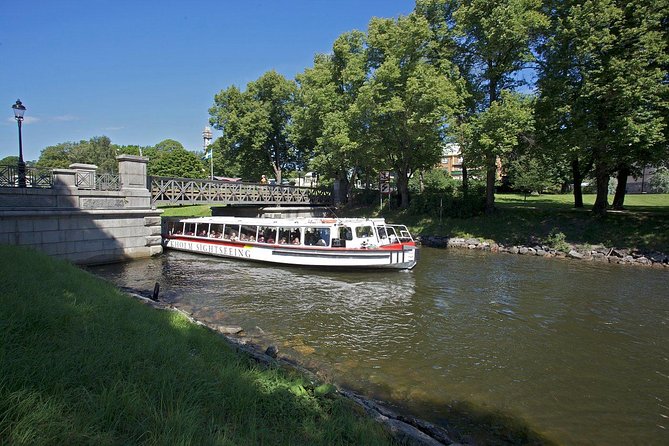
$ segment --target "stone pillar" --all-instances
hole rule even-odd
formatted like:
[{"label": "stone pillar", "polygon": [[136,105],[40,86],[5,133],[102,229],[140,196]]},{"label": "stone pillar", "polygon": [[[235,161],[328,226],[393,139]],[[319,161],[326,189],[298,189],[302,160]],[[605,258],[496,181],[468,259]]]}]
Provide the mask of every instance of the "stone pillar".
[{"label": "stone pillar", "polygon": [[126,208],[134,208],[151,209],[151,197],[150,192],[147,187],[147,168],[148,158],[139,156],[129,155],[121,155],[117,157],[119,164],[119,171],[121,192],[126,196]]},{"label": "stone pillar", "polygon": [[116,157],[119,163],[119,172],[121,185],[121,189],[147,189],[147,168],[148,158],[139,156],[129,155],[121,155]]}]

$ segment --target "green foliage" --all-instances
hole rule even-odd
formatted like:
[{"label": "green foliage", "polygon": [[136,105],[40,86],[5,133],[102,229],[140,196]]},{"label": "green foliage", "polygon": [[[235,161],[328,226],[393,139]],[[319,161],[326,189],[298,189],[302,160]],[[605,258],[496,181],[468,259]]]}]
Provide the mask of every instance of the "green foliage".
[{"label": "green foliage", "polygon": [[652,192],[657,193],[669,194],[669,168],[662,166],[657,169],[650,180],[650,186]]},{"label": "green foliage", "polygon": [[219,149],[234,158],[242,176],[249,178],[257,178],[271,170],[279,182],[284,169],[293,169],[302,162],[302,155],[289,136],[287,128],[291,118],[290,111],[296,92],[295,82],[287,80],[273,69],[247,85],[246,91],[242,92],[234,85],[220,92],[214,97],[214,106],[210,108],[210,124],[224,133],[218,144]]},{"label": "green foliage", "polygon": [[347,401],[336,396],[328,386],[315,386],[299,375],[277,368],[265,368],[237,353],[213,332],[190,322],[181,314],[171,311],[157,311],[119,292],[116,288],[69,264],[23,248],[0,245],[0,261],[0,390],[0,442],[4,444],[124,444],[197,445],[306,444],[312,445],[357,444],[381,445],[393,443],[379,424],[364,416]]},{"label": "green foliage", "polygon": [[159,151],[156,160],[150,161],[148,169],[150,175],[161,176],[187,178],[206,178],[208,175],[208,171],[200,158],[192,152],[186,150],[179,143],[179,146],[171,146],[167,152]]},{"label": "green foliage", "polygon": [[409,208],[409,214],[414,215],[422,215],[434,218],[450,217],[459,218],[465,218],[479,215],[484,211],[485,205],[485,185],[482,183],[477,183],[471,184],[466,195],[462,193],[461,185],[454,181],[442,185],[440,189],[434,188],[427,188],[421,193],[413,194]]},{"label": "green foliage", "polygon": [[571,248],[570,244],[566,242],[566,235],[555,228],[553,228],[548,235],[545,240],[546,244],[552,248],[559,251],[565,252],[569,252]]},{"label": "green foliage", "polygon": [[550,130],[545,139],[555,138],[564,144],[556,149],[558,158],[561,151],[568,151],[582,158],[590,157],[594,162],[598,196],[597,205],[592,209],[600,213],[606,210],[608,189],[606,184],[610,175],[622,168],[633,169],[666,158],[667,98],[669,86],[666,81],[666,69],[669,59],[666,20],[668,8],[666,1],[638,0],[559,1],[552,11],[552,25],[542,50],[543,62],[539,80],[541,113]]},{"label": "green foliage", "polygon": [[[459,187],[462,183],[458,180],[455,180],[445,169],[435,168],[422,173],[422,186],[424,191],[452,191]],[[409,182],[410,190],[413,192],[420,192],[421,188],[421,175],[414,175]]]},{"label": "green foliage", "polygon": [[0,160],[0,166],[8,165],[11,166],[15,166],[18,164],[19,158],[18,156],[8,156]]},{"label": "green foliage", "polygon": [[[342,35],[334,42],[332,54],[316,55],[313,67],[296,76],[299,88],[296,102],[292,112],[293,118],[290,130],[293,137],[301,147],[312,147],[310,168],[328,177],[342,179],[379,169],[371,155],[371,147],[367,142],[368,118],[360,109],[360,91],[367,81],[368,75],[368,68],[366,47],[367,41],[365,34],[359,31],[353,31]],[[354,183],[355,178],[351,178],[350,186]]]},{"label": "green foliage", "polygon": [[535,158],[528,156],[522,156],[517,159],[509,162],[507,165],[507,174],[512,189],[528,194],[534,192],[541,193],[554,188],[556,185],[548,170]]},{"label": "green foliage", "polygon": [[368,33],[370,65],[373,70],[368,83],[361,91],[361,109],[369,120],[369,143],[373,146],[377,162],[391,168],[396,174],[397,186],[401,199],[400,208],[406,208],[409,204],[408,180],[418,169],[429,169],[436,165],[441,158],[443,144],[450,126],[454,122],[455,116],[463,110],[464,85],[454,66],[444,59],[440,64],[429,64],[429,43],[432,36],[428,21],[419,15],[413,14],[399,19],[371,19]]},{"label": "green foliage", "polygon": [[105,173],[118,171],[118,163],[115,157],[119,154],[118,147],[112,144],[110,139],[104,135],[100,137],[94,137],[87,141],[83,140],[77,143],[73,142],[67,142],[47,147],[41,152],[40,157],[37,162],[37,166],[43,168],[67,168],[72,164],[76,163],[91,164],[98,166],[98,172],[103,172]]}]

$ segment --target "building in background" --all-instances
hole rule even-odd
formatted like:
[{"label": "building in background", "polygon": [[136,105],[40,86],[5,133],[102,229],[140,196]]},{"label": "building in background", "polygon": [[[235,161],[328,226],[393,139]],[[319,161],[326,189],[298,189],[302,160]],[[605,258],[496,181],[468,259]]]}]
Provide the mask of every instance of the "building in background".
[{"label": "building in background", "polygon": [[439,166],[441,168],[448,171],[453,178],[462,179],[462,170],[463,160],[459,144],[454,143],[447,143],[442,152],[441,162]]}]

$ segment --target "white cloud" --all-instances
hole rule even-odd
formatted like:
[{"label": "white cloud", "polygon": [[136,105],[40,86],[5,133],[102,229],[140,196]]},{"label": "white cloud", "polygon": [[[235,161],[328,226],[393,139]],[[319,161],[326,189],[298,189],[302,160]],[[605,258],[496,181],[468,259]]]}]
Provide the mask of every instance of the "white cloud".
[{"label": "white cloud", "polygon": [[51,121],[66,122],[79,120],[80,118],[76,116],[71,115],[66,115],[57,116],[50,118]]},{"label": "white cloud", "polygon": [[[30,116],[25,116],[23,120],[23,124],[33,124],[40,121],[40,118],[38,118]],[[16,119],[11,117],[6,119],[6,122],[11,123],[16,123]]]}]

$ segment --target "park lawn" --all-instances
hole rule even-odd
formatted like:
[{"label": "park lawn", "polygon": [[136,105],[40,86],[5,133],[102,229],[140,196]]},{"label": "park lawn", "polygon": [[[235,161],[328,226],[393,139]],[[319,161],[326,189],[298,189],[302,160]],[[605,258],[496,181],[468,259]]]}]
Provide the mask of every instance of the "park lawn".
[{"label": "park lawn", "polygon": [[465,219],[445,218],[441,220],[434,218],[418,218],[407,216],[412,229],[418,233],[433,235],[445,235],[459,237],[471,237],[495,241],[507,245],[532,245],[546,242],[551,233],[564,233],[566,242],[575,245],[603,245],[607,247],[634,248],[650,251],[669,252],[669,195],[627,195],[625,202],[626,211],[609,211],[605,217],[597,217],[590,212],[594,199],[594,195],[584,195],[585,209],[573,209],[573,197],[569,195],[546,195],[525,197],[517,194],[496,194],[497,211],[491,216],[479,216]]},{"label": "park lawn", "polygon": [[168,206],[158,208],[163,211],[162,216],[167,217],[200,217],[211,216],[211,205],[186,205],[184,206]]},{"label": "park lawn", "polygon": [[393,444],[386,431],[349,402],[317,387],[302,376],[282,369],[261,367],[243,355],[237,353],[217,335],[176,312],[155,310],[123,294],[111,285],[71,265],[26,248],[0,245],[0,418],[0,444],[24,445],[79,444],[111,445],[120,444],[218,444],[222,445],[287,444],[331,445],[336,444]]}]

